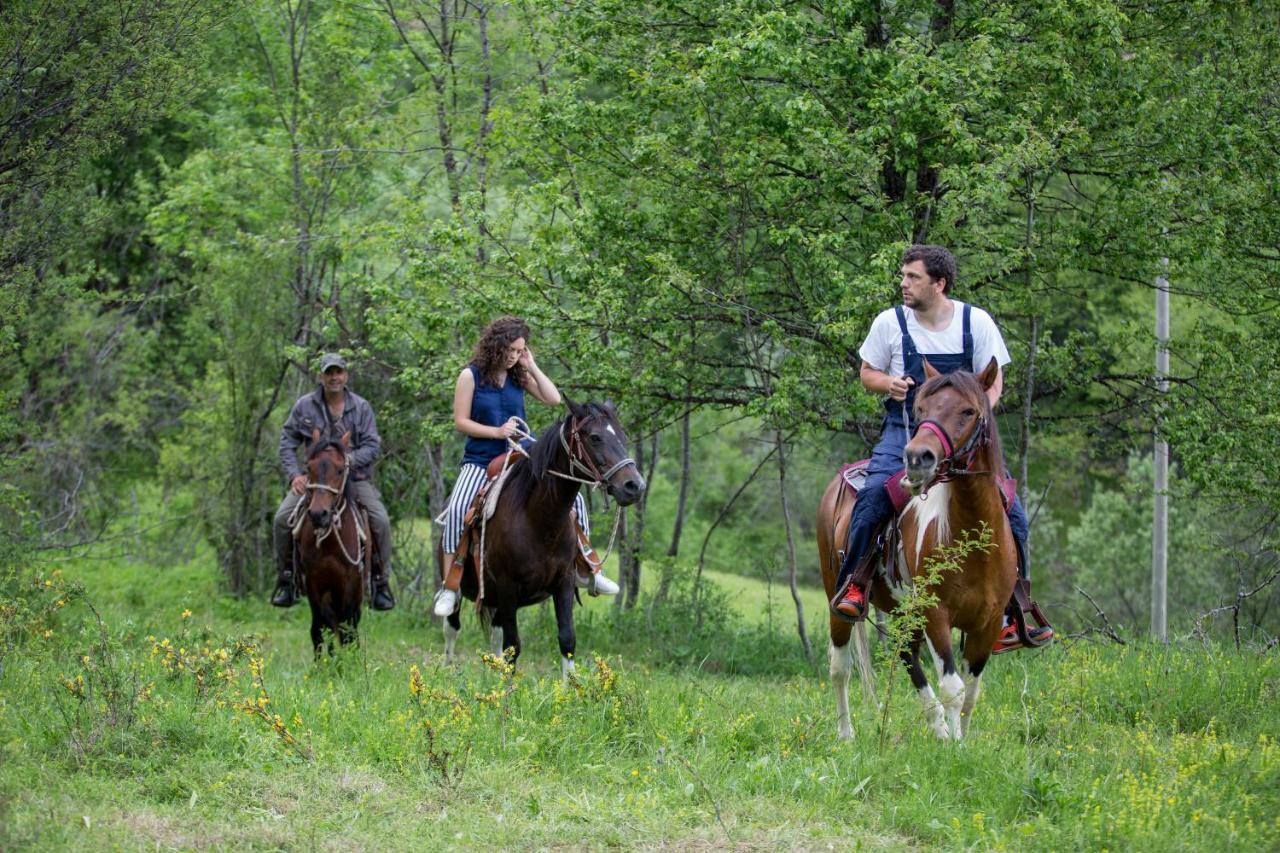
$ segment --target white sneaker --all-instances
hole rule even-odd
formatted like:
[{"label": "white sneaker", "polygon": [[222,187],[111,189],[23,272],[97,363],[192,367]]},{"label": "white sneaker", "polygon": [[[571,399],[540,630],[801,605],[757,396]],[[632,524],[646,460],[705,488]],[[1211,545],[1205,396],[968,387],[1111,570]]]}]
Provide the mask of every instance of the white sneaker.
[{"label": "white sneaker", "polygon": [[588,590],[589,594],[594,596],[603,595],[614,596],[620,591],[619,586],[601,572],[593,573],[589,578],[577,573],[575,579],[577,585]]},{"label": "white sneaker", "polygon": [[433,611],[436,616],[447,617],[453,613],[458,607],[459,603],[459,592],[443,588],[436,593],[434,601]]}]

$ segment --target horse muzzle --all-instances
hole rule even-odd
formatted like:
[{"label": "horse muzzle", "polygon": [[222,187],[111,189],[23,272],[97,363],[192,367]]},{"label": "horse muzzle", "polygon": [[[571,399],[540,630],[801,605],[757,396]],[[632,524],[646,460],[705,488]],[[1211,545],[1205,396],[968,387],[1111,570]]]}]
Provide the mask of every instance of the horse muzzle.
[{"label": "horse muzzle", "polygon": [[644,494],[647,488],[646,482],[635,466],[631,465],[616,474],[608,483],[607,491],[620,506],[628,506],[637,502]]},{"label": "horse muzzle", "polygon": [[323,509],[321,510],[309,510],[308,514],[313,526],[317,531],[321,531],[325,529],[329,526],[331,519],[331,513],[329,509]]},{"label": "horse muzzle", "polygon": [[903,478],[903,484],[912,495],[919,495],[937,474],[940,460],[930,448],[913,448],[909,446],[904,450],[903,459],[905,466],[905,474]]}]

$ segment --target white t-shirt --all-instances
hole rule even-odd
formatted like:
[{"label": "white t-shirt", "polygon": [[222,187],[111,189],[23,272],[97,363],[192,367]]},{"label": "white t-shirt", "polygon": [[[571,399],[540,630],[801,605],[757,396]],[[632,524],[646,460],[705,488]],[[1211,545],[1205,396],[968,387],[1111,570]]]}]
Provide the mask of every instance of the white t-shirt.
[{"label": "white t-shirt", "polygon": [[[888,309],[878,315],[859,351],[860,358],[874,369],[892,376],[901,376],[905,372],[901,331],[894,309]],[[954,311],[952,320],[946,329],[937,331],[927,329],[919,324],[912,309],[903,305],[907,328],[918,352],[922,354],[954,354],[963,352],[963,303],[953,299]],[[983,309],[972,307],[970,314],[970,329],[973,340],[973,363],[971,369],[974,373],[980,373],[994,356],[1001,367],[1012,361],[994,319]]]}]

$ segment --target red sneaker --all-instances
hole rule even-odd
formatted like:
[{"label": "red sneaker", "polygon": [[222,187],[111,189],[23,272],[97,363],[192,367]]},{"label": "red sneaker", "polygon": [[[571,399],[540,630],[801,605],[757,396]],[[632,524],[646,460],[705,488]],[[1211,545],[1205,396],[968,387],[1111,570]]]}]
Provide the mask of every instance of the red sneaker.
[{"label": "red sneaker", "polygon": [[831,602],[831,609],[834,614],[848,621],[853,622],[861,621],[866,616],[868,604],[865,592],[855,584],[849,583],[846,587],[844,592]]},{"label": "red sneaker", "polygon": [[[1011,622],[1002,629],[993,647],[992,653],[996,654],[1025,647],[1018,635],[1016,625]],[[1028,631],[1032,640],[1038,643],[1052,639],[1053,631],[1051,627],[1043,626],[1029,626]]]}]

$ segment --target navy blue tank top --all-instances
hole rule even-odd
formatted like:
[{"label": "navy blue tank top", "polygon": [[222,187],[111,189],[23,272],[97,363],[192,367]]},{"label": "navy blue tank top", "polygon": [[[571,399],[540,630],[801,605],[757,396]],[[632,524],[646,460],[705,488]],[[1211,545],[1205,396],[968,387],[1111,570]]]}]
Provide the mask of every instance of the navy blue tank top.
[{"label": "navy blue tank top", "polygon": [[[512,415],[525,420],[525,390],[516,385],[509,374],[500,388],[486,382],[481,372],[473,363],[468,368],[472,373],[475,385],[470,414],[472,420],[483,425],[496,427],[503,425]],[[506,439],[484,439],[468,436],[465,444],[463,462],[485,466],[487,463],[508,450]]]}]

